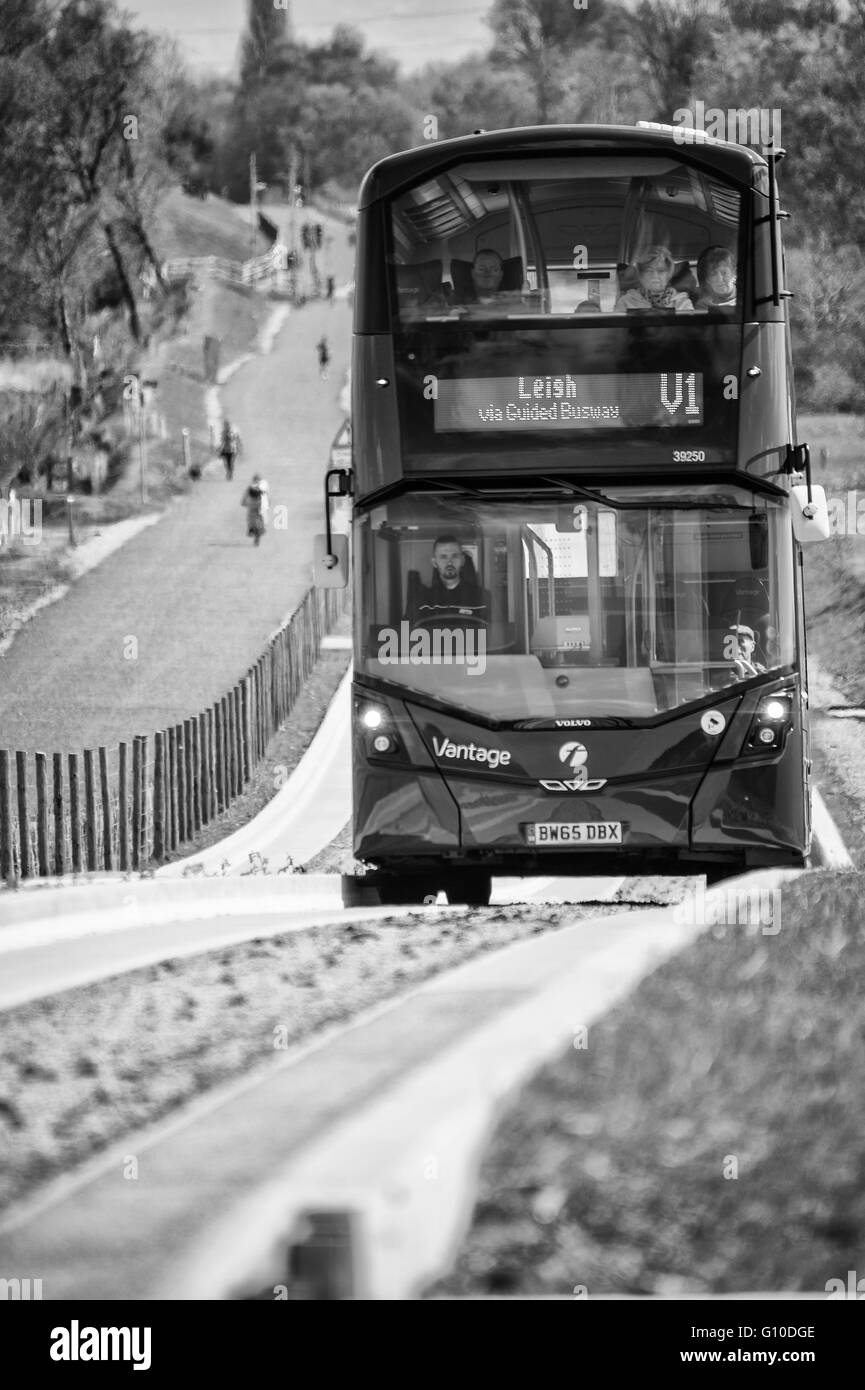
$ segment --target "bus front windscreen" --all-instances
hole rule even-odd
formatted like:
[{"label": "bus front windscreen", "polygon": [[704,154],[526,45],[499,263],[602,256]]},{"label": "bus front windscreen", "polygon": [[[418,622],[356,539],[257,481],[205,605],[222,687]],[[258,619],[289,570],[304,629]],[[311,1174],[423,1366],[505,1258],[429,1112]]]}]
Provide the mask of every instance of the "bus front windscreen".
[{"label": "bus front windscreen", "polygon": [[359,670],[419,695],[500,720],[587,717],[647,718],[725,691],[733,685],[793,664],[795,648],[790,523],[784,505],[735,486],[690,490],[617,487],[603,494],[486,503],[470,495],[407,494],[362,514],[357,521],[359,592],[356,621]]}]

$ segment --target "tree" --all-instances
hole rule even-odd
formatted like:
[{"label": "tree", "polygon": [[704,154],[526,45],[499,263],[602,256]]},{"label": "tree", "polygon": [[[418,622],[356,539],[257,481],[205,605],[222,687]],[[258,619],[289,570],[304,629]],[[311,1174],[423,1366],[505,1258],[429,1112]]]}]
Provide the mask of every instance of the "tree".
[{"label": "tree", "polygon": [[488,17],[494,39],[492,59],[499,66],[520,70],[529,81],[535,97],[534,119],[544,125],[557,114],[566,90],[572,106],[574,98],[574,71],[581,53],[598,40],[607,48],[615,48],[616,30],[623,30],[627,17],[625,7],[612,0],[588,0],[583,8],[558,0],[496,0]]},{"label": "tree", "polygon": [[281,46],[290,39],[289,15],[286,9],[277,7],[272,0],[247,0],[247,24],[242,41],[241,56],[241,82],[247,88],[268,79],[272,73],[272,67]]},{"label": "tree", "polygon": [[127,182],[130,164],[123,154],[124,139],[146,96],[148,71],[154,59],[155,39],[120,22],[111,0],[79,0],[61,10],[44,46],[44,64],[53,84],[52,105],[48,118],[51,148],[56,152],[57,165],[67,177],[74,202],[95,212],[111,257],[135,342],[141,341],[142,333],[138,309],[122,242],[122,221],[112,197],[119,177]]},{"label": "tree", "polygon": [[528,78],[535,94],[535,116],[538,123],[547,123],[560,91],[560,80],[565,54],[574,48],[579,40],[581,15],[570,6],[564,5],[558,0],[497,0],[488,18],[494,35],[493,57],[499,62],[521,68]]},{"label": "tree", "polygon": [[693,95],[695,73],[715,54],[716,36],[724,24],[716,0],[641,0],[631,26],[631,41],[652,82],[656,101],[654,119],[670,121],[675,111],[689,106]]},{"label": "tree", "polygon": [[438,123],[439,138],[452,138],[467,134],[478,128],[492,130],[532,124],[535,111],[535,97],[528,75],[522,70],[492,66],[487,58],[472,55],[455,64],[430,66],[415,77],[413,98],[421,113],[434,115]]}]

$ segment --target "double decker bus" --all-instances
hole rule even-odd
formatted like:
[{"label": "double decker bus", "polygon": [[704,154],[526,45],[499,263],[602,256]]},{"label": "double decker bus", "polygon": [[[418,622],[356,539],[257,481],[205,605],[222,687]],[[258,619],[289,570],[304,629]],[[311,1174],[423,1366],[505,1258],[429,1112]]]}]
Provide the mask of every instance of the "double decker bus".
[{"label": "double decker bus", "polygon": [[[706,873],[712,878],[756,866],[807,864],[810,832],[801,543],[829,534],[824,500],[811,485],[807,446],[797,443],[776,172],[779,155],[668,128],[574,126],[512,129],[431,144],[386,158],[367,172],[359,199],[352,393],[353,468],[327,473],[328,535],[317,538],[316,582],[354,585],[354,850],[384,902],[413,902],[444,889],[451,901],[486,902],[493,873]],[[350,539],[331,530],[330,500],[351,494]]]}]

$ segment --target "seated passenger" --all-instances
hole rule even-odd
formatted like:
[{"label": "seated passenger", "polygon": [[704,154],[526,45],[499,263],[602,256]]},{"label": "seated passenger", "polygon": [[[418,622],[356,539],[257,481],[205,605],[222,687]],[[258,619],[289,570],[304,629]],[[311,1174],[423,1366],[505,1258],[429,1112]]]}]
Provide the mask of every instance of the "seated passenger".
[{"label": "seated passenger", "polygon": [[614,306],[614,312],[623,313],[630,309],[649,311],[656,309],[674,309],[679,312],[693,311],[693,305],[689,296],[670,285],[676,263],[668,248],[658,245],[653,245],[638,253],[635,263],[639,285],[619,295]]},{"label": "seated passenger", "polygon": [[597,299],[589,298],[577,304],[574,310],[575,313],[582,314],[598,314],[602,312],[600,303]]},{"label": "seated passenger", "polygon": [[[505,277],[505,263],[499,253],[491,248],[482,248],[475,256],[469,268],[468,284],[461,276],[462,283],[458,288],[456,276],[454,282],[454,308],[482,314],[499,309],[506,304],[520,304],[524,288],[502,288]],[[456,267],[452,261],[452,271]]]},{"label": "seated passenger", "polygon": [[420,587],[414,595],[408,618],[411,623],[432,623],[439,620],[445,625],[459,619],[466,619],[485,624],[489,621],[489,598],[474,575],[474,566],[455,536],[449,534],[438,537],[434,543],[431,560],[434,572],[430,588]]},{"label": "seated passenger", "polygon": [[493,300],[500,289],[503,277],[503,260],[497,251],[490,249],[478,251],[472,263],[471,278],[476,302],[483,302]]},{"label": "seated passenger", "polygon": [[732,252],[722,247],[708,247],[700,256],[697,263],[697,273],[699,284],[699,293],[694,306],[698,309],[707,309],[735,307],[737,291],[736,286],[737,279],[735,258]]}]

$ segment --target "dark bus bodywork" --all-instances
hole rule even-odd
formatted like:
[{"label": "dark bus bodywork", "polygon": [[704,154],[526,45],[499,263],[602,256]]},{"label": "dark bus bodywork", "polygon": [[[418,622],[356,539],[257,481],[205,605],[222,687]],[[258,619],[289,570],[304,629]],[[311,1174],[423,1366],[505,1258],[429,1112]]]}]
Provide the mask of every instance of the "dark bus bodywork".
[{"label": "dark bus bodywork", "polygon": [[[790,518],[790,476],[798,460],[777,199],[768,161],[748,148],[710,140],[680,142],[659,129],[556,127],[499,132],[436,144],[388,158],[368,172],[360,194],[353,363],[354,849],[372,867],[385,899],[407,900],[443,889],[452,897],[483,901],[491,873],[731,872],[760,865],[803,865],[810,845],[801,560]],[[433,617],[418,596],[440,593],[430,557],[441,537],[457,540],[475,603]],[[730,303],[706,302],[696,274],[709,247],[724,253],[736,276]],[[670,292],[644,306],[640,266],[658,245],[670,254]],[[470,268],[478,250],[496,251],[503,273],[497,295],[478,296]]]}]

